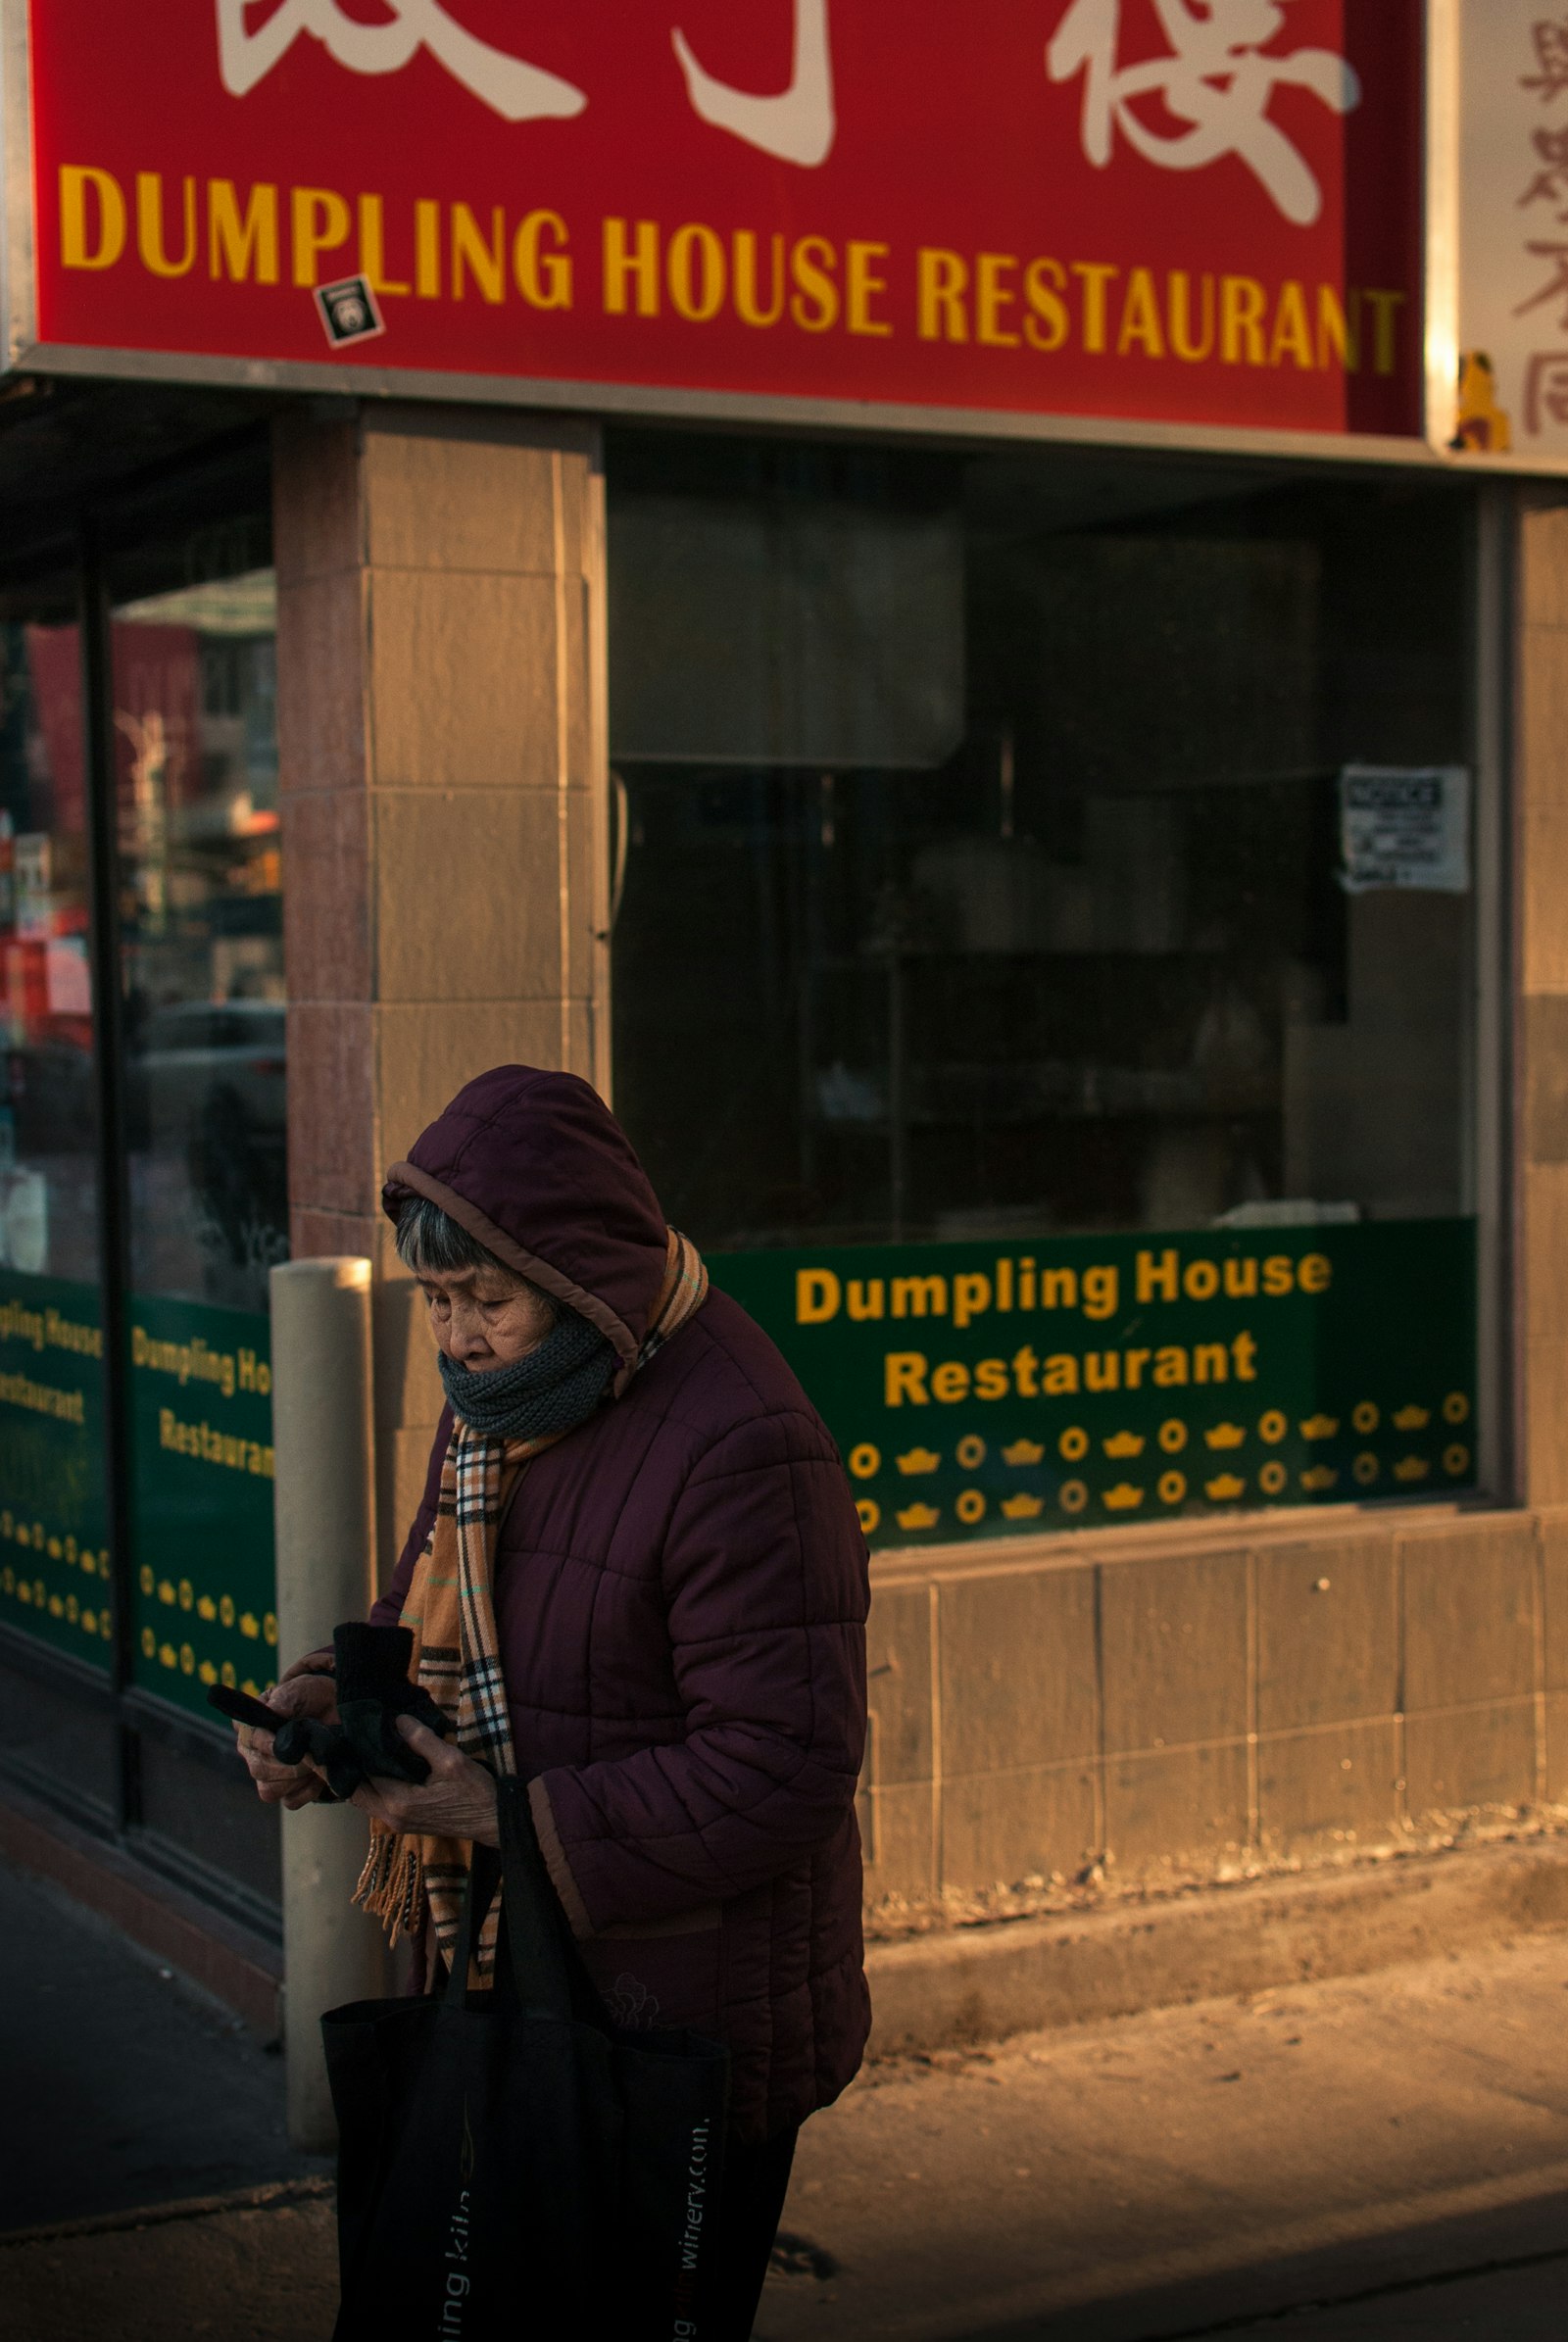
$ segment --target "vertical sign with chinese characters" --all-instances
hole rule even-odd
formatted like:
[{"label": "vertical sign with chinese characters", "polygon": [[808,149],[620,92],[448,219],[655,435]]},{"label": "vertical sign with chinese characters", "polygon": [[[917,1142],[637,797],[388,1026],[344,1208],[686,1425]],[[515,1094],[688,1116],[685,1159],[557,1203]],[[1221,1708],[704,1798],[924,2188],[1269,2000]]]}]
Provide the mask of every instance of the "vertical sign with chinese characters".
[{"label": "vertical sign with chinese characters", "polygon": [[24,363],[211,375],[215,359],[257,378],[444,391],[556,383],[581,405],[587,385],[621,386],[623,408],[694,396],[1100,417],[1312,432],[1416,434],[1422,426],[1422,0],[585,0],[520,9],[506,0],[173,0],[152,11],[84,0],[2,0],[28,15],[35,301]]},{"label": "vertical sign with chinese characters", "polygon": [[1455,454],[1476,453],[1556,463],[1568,459],[1568,3],[1554,0],[1466,0],[1460,11],[1460,185],[1458,331],[1459,357],[1450,446]]}]

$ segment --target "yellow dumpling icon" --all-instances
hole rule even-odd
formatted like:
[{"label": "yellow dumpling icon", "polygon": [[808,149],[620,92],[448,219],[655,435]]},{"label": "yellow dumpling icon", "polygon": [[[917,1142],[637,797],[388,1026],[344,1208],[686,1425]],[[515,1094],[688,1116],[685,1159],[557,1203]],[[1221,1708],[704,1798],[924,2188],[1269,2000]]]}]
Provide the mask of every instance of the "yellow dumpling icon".
[{"label": "yellow dumpling icon", "polygon": [[907,1476],[927,1475],[937,1471],[942,1460],[939,1453],[923,1447],[916,1447],[896,1458],[897,1468],[901,1475]]}]

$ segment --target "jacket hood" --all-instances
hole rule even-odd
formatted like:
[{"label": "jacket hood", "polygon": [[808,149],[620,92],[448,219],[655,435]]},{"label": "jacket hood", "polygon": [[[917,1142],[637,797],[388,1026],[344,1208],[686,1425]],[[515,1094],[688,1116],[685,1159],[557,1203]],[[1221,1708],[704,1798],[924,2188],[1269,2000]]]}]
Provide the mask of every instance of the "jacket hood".
[{"label": "jacket hood", "polygon": [[588,1082],[566,1073],[511,1064],[493,1069],[468,1083],[417,1139],[407,1160],[391,1165],[382,1192],[382,1207],[393,1221],[411,1194],[430,1198],[499,1258],[594,1324],[612,1342],[628,1372],[645,1336],[666,1272],[667,1224],[646,1174],[620,1126]]}]

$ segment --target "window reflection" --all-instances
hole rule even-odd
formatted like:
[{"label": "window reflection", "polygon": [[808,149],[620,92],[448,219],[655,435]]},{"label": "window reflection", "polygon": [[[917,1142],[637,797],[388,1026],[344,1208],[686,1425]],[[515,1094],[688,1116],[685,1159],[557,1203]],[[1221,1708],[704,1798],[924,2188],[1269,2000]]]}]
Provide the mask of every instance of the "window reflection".
[{"label": "window reflection", "polygon": [[275,584],[270,568],[249,567],[238,574],[121,603],[113,612],[113,663],[121,851],[132,1279],[135,1289],[242,1308],[265,1309],[267,1271],[287,1252],[284,1073],[284,1002],[275,724]]},{"label": "window reflection", "polygon": [[1340,775],[1354,763],[1405,769],[1467,764],[1466,504],[1445,490],[1280,482],[1258,472],[1094,457],[925,456],[621,434],[610,449],[611,745],[625,807],[624,893],[615,933],[615,1097],[673,1217],[715,1248],[1446,1214],[1469,1209],[1463,1142],[1474,918],[1467,893],[1346,892],[1340,882]]},{"label": "window reflection", "polygon": [[78,628],[58,616],[17,614],[0,620],[0,1022],[5,1078],[0,1099],[0,1266],[25,1275],[88,1281],[97,1275],[97,1236],[85,785]]}]

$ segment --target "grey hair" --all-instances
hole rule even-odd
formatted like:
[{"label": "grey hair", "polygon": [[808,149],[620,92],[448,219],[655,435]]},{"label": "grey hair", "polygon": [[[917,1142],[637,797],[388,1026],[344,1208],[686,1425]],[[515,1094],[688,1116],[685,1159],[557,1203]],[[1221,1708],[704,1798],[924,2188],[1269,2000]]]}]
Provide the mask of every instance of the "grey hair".
[{"label": "grey hair", "polygon": [[471,1269],[491,1268],[526,1287],[549,1307],[553,1320],[559,1316],[559,1306],[553,1297],[499,1258],[432,1199],[412,1195],[404,1200],[398,1215],[395,1243],[400,1260],[415,1273],[452,1274]]}]

